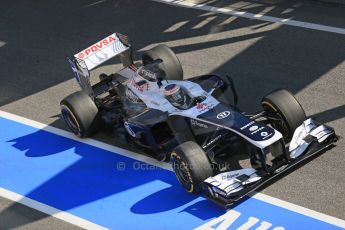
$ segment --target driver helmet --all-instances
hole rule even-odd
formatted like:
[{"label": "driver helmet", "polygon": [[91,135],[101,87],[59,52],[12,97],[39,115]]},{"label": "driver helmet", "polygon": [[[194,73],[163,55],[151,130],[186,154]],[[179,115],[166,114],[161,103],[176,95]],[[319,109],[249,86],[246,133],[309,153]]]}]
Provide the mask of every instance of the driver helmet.
[{"label": "driver helmet", "polygon": [[173,84],[168,84],[164,89],[164,93],[167,100],[174,106],[181,109],[187,109],[189,105],[189,97],[179,85]]}]

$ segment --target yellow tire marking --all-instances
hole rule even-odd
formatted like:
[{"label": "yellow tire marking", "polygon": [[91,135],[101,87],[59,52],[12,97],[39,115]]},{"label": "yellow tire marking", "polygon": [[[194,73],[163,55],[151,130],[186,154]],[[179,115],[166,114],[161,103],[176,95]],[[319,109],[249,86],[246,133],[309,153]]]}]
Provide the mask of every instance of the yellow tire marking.
[{"label": "yellow tire marking", "polygon": [[180,160],[181,164],[183,164],[186,169],[188,169],[187,171],[188,177],[191,183],[190,189],[186,190],[188,192],[192,193],[194,189],[194,187],[192,177],[188,167],[188,165],[179,155],[178,156],[176,152],[172,152],[171,155],[171,157],[175,157]]},{"label": "yellow tire marking", "polygon": [[266,105],[271,108],[276,112],[277,112],[277,109],[270,103],[266,101],[264,101],[263,100],[262,105]]}]

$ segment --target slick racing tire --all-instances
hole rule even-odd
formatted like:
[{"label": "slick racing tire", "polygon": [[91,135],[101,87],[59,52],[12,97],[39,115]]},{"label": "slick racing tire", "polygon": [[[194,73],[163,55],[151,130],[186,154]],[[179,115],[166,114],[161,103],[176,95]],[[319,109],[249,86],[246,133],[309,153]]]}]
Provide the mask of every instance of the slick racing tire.
[{"label": "slick racing tire", "polygon": [[159,64],[159,68],[163,70],[164,71],[166,76],[165,77],[166,80],[183,80],[183,70],[179,60],[175,54],[168,46],[161,44],[162,45],[158,45],[151,49],[144,52],[142,56],[142,60],[144,65],[145,65],[155,60],[160,59],[163,61]]},{"label": "slick racing tire", "polygon": [[171,154],[171,162],[176,176],[182,186],[187,192],[194,193],[199,193],[201,189],[201,185],[203,181],[209,177],[213,176],[213,170],[206,154],[203,150],[197,143],[190,141],[178,145]]},{"label": "slick racing tire", "polygon": [[61,114],[64,121],[69,128],[73,133],[79,137],[84,138],[90,136],[97,129],[95,129],[98,123],[98,109],[93,100],[83,91],[79,91],[72,94],[66,97],[60,102]]},{"label": "slick racing tire", "polygon": [[280,89],[273,92],[266,96],[262,100],[262,105],[265,112],[266,112],[272,126],[283,134],[286,143],[290,141],[297,127],[301,125],[306,119],[305,112],[300,104],[294,96],[288,91],[284,89]]}]

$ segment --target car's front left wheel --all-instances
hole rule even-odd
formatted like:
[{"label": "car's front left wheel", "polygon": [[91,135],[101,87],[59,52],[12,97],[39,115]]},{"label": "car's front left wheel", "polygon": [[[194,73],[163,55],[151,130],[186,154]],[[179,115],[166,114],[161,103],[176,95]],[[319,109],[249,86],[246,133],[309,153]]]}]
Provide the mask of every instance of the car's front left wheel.
[{"label": "car's front left wheel", "polygon": [[187,192],[194,193],[199,193],[201,189],[202,182],[209,177],[213,176],[213,170],[207,155],[201,147],[196,143],[192,141],[188,141],[181,144],[175,148],[171,155],[171,160],[172,166],[177,178],[182,186]]}]

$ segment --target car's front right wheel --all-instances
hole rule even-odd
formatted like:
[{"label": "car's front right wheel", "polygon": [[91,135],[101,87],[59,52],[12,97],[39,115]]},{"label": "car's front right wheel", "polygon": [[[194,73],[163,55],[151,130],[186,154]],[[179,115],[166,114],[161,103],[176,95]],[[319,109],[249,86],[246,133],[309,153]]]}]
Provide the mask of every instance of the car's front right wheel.
[{"label": "car's front right wheel", "polygon": [[262,104],[263,108],[266,113],[268,119],[272,126],[283,134],[284,139],[286,143],[290,141],[297,127],[298,127],[307,119],[304,111],[298,100],[294,97],[292,93],[284,89],[280,89],[273,92],[265,96],[262,100]]},{"label": "car's front right wheel", "polygon": [[155,60],[160,59],[163,61],[159,64],[159,68],[165,72],[166,76],[165,75],[165,80],[183,80],[183,71],[182,66],[179,60],[176,55],[168,46],[161,44],[156,46],[149,50],[144,51],[143,55],[142,56],[142,60],[144,65],[148,64]]}]

